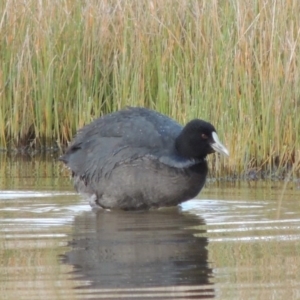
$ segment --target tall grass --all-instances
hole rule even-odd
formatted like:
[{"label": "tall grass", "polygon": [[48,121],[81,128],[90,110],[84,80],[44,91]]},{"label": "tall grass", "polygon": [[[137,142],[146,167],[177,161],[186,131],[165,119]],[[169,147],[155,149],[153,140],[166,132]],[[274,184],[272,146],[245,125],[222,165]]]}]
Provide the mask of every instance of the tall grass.
[{"label": "tall grass", "polygon": [[0,2],[0,148],[15,148],[26,146],[37,148],[49,147],[55,143],[60,146],[67,144],[77,129],[100,115],[131,105],[146,106],[167,114],[183,123],[194,117],[210,120],[217,128],[220,136],[230,150],[231,156],[225,161],[217,157],[212,159],[213,173],[237,176],[252,171],[287,171],[293,175],[299,174],[300,162],[300,70],[299,66],[300,2],[296,0],[217,1],[159,0],[104,0],[100,1],[62,0],[43,1],[29,0],[8,0]]}]

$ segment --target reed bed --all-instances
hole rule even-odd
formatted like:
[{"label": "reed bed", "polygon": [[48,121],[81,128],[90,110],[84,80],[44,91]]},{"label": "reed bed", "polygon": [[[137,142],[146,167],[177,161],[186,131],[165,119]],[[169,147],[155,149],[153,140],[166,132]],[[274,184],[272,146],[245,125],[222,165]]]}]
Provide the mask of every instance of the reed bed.
[{"label": "reed bed", "polygon": [[187,120],[197,117],[211,121],[217,127],[220,137],[230,149],[230,157],[225,160],[216,156],[211,158],[212,174],[233,178],[247,175],[251,178],[269,175],[287,176],[298,176],[300,167],[300,70],[299,66],[300,0],[215,1],[159,0],[54,0],[50,1],[36,0],[7,0],[0,3],[0,54],[1,58],[0,81],[0,147],[4,149],[48,149],[55,145],[61,148],[67,144],[78,129],[100,115],[114,111],[128,105],[149,107],[169,115],[184,124]]}]

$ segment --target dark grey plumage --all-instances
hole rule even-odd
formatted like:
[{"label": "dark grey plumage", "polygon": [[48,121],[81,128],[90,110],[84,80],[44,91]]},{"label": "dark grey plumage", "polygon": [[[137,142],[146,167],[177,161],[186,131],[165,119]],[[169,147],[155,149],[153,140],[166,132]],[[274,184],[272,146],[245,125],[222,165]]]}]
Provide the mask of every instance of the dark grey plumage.
[{"label": "dark grey plumage", "polygon": [[151,207],[173,206],[196,196],[203,187],[207,173],[207,164],[205,158],[208,154],[217,151],[228,154],[227,150],[219,141],[215,132],[215,128],[209,123],[197,119],[188,123],[184,128],[173,120],[166,116],[144,108],[128,108],[99,118],[88,125],[79,130],[75,138],[64,155],[59,158],[71,169],[75,187],[77,191],[88,196],[91,204],[105,208],[136,209],[147,209]]}]

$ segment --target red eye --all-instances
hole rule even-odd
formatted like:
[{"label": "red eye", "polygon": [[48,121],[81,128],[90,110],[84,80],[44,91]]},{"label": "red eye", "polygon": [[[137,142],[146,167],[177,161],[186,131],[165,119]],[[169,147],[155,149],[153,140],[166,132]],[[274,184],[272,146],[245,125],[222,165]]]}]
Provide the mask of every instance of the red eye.
[{"label": "red eye", "polygon": [[208,136],[206,134],[202,133],[201,136],[203,139],[208,139]]}]

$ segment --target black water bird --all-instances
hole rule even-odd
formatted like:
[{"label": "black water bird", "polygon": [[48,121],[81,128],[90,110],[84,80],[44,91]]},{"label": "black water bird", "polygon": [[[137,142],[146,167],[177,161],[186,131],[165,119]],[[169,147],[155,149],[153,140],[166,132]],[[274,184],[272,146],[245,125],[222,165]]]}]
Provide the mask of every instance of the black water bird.
[{"label": "black water bird", "polygon": [[192,198],[198,194],[204,185],[208,170],[206,159],[207,155],[216,151],[229,156],[228,151],[220,141],[214,127],[209,123],[199,119],[192,120],[183,127],[175,121],[166,116],[152,110],[136,107],[121,110],[99,118],[79,130],[76,136],[66,151],[59,159],[64,162],[71,171],[75,187],[78,192],[88,197],[91,206],[109,209],[123,209],[128,210],[145,209],[176,205]]}]

